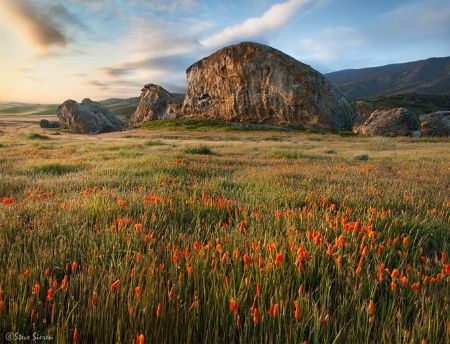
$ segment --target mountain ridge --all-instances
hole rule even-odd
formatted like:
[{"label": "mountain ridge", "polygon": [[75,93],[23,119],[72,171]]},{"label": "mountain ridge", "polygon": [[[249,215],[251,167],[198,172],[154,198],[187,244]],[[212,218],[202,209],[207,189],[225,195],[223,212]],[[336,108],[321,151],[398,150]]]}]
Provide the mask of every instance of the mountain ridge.
[{"label": "mountain ridge", "polygon": [[324,74],[331,82],[335,84],[350,101],[367,99],[382,96],[403,93],[442,94],[450,92],[450,57],[432,57],[424,60],[393,64],[382,66],[357,69],[348,69]]}]

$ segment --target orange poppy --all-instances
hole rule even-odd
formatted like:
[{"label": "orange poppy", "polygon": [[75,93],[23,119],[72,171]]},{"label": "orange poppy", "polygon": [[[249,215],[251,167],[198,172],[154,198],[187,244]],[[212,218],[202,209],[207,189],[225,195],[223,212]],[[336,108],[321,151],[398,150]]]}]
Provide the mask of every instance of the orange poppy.
[{"label": "orange poppy", "polygon": [[230,301],[230,310],[233,312],[237,312],[238,310],[239,305],[235,302],[233,298],[231,296]]},{"label": "orange poppy", "polygon": [[258,316],[258,310],[256,307],[254,310],[253,316],[253,320],[254,324],[258,324],[259,319]]},{"label": "orange poppy", "polygon": [[161,309],[162,307],[160,302],[157,307],[156,316],[158,316],[159,317],[161,313]]},{"label": "orange poppy", "polygon": [[111,286],[111,290],[113,290],[117,288],[120,282],[119,278],[118,280],[115,281]]},{"label": "orange poppy", "polygon": [[373,313],[375,309],[374,303],[373,300],[370,300],[368,307],[368,311],[369,313]]},{"label": "orange poppy", "polygon": [[300,315],[300,311],[298,303],[298,301],[296,300],[293,301],[295,307],[294,316],[297,319],[299,319]]}]

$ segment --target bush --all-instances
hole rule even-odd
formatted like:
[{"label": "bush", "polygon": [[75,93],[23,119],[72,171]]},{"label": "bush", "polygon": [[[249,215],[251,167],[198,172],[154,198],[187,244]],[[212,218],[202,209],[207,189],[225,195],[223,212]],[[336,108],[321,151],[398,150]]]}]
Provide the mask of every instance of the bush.
[{"label": "bush", "polygon": [[201,146],[193,147],[185,149],[185,153],[191,154],[208,155],[214,154],[213,152],[208,146],[204,145],[199,145]]}]

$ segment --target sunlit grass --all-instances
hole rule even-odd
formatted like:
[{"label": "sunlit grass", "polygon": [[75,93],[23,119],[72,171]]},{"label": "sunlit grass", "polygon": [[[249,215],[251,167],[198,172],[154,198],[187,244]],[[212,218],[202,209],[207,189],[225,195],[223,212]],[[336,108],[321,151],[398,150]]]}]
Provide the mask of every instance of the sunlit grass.
[{"label": "sunlit grass", "polygon": [[[110,342],[139,343],[139,335],[147,343],[246,343],[259,342],[294,343],[421,343],[445,343],[450,341],[449,294],[450,270],[449,157],[448,140],[386,139],[318,133],[265,131],[250,132],[160,131],[138,129],[125,137],[102,135],[97,137],[63,134],[38,147],[26,136],[10,134],[0,136],[0,322],[1,342],[7,332],[48,335],[56,342],[73,343],[75,334],[79,342],[98,343]],[[354,159],[360,151],[371,157],[367,160]]]}]

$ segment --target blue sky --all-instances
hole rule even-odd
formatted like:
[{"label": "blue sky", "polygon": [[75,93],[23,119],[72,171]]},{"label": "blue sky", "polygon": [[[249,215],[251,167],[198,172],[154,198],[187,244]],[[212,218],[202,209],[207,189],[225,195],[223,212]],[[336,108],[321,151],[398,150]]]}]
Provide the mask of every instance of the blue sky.
[{"label": "blue sky", "polygon": [[12,101],[50,103],[61,103],[68,98],[80,101],[85,97],[97,100],[115,97],[123,98],[137,96],[145,83],[155,83],[173,92],[183,91],[186,86],[185,70],[194,62],[226,46],[244,41],[254,41],[272,46],[323,73],[344,69],[376,66],[450,55],[450,0],[226,0],[64,0],[0,0],[0,101]]}]

